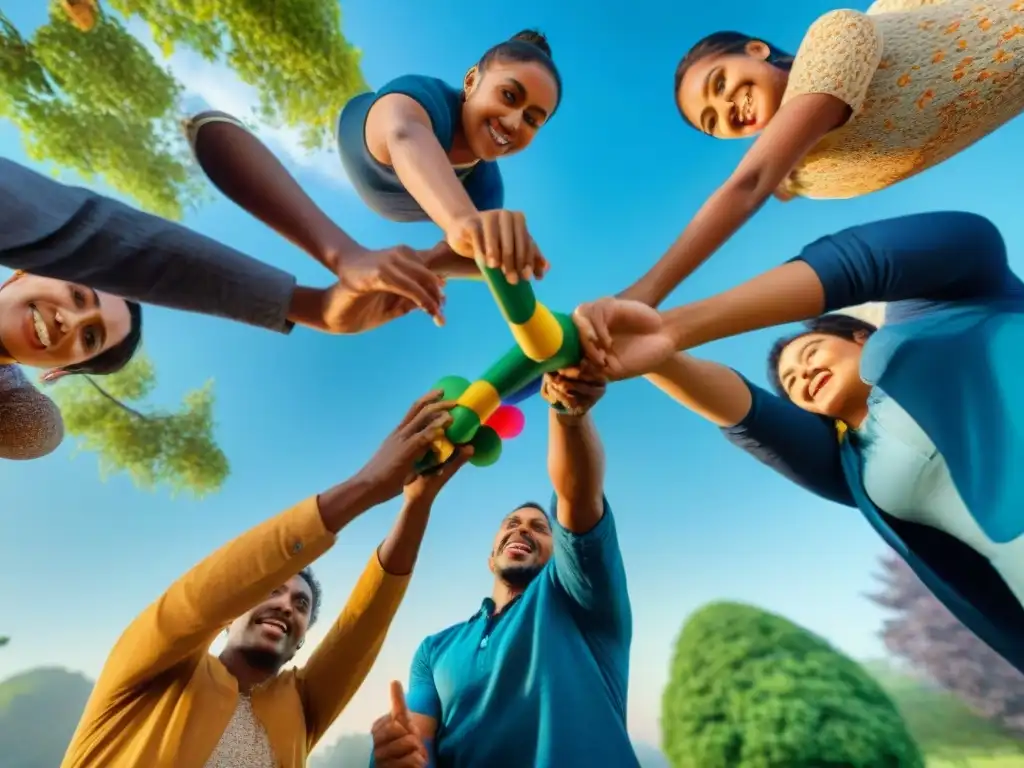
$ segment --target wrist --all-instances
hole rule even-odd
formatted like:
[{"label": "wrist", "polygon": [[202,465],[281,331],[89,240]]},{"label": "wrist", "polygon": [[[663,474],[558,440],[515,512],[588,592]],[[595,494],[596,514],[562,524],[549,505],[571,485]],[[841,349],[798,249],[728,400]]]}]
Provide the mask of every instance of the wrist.
[{"label": "wrist", "polygon": [[344,240],[339,242],[337,238],[328,245],[321,249],[321,262],[335,274],[342,268],[347,260],[367,252],[367,249],[345,235]]},{"label": "wrist", "polygon": [[683,305],[661,313],[664,327],[673,347],[677,351],[686,350],[698,345],[696,338],[695,319],[692,305]]},{"label": "wrist", "polygon": [[296,286],[293,291],[288,310],[287,319],[293,323],[320,330],[324,330],[323,313],[324,289],[305,286]]},{"label": "wrist", "polygon": [[317,501],[321,516],[326,528],[334,534],[354,519],[387,499],[381,495],[381,489],[360,474],[318,495]]}]

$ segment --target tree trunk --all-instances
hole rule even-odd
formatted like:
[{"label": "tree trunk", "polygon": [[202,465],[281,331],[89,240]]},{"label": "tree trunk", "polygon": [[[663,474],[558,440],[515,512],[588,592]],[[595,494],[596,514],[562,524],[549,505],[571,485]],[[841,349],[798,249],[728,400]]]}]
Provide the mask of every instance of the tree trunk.
[{"label": "tree trunk", "polygon": [[95,27],[99,13],[98,0],[61,0],[61,5],[73,25],[82,32],[89,32]]},{"label": "tree trunk", "polygon": [[91,376],[85,375],[84,379],[99,393],[110,402],[130,415],[140,420],[147,421],[148,417],[126,405],[117,398],[108,393],[103,387],[96,383]]}]

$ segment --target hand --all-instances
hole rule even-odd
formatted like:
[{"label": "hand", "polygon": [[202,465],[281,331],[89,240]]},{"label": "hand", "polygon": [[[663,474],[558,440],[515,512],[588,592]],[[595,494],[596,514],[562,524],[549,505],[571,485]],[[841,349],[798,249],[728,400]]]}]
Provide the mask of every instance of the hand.
[{"label": "hand", "polygon": [[471,458],[474,450],[472,446],[457,446],[456,452],[449,461],[421,475],[405,486],[404,492],[406,503],[419,505],[430,508],[440,491],[447,483]]},{"label": "hand", "polygon": [[338,267],[339,283],[324,292],[322,307],[324,329],[336,333],[356,333],[372,329],[408,313],[417,307],[428,313],[440,327],[444,322],[442,311],[444,280],[430,270],[421,254],[403,245],[378,251],[357,251],[348,253]]},{"label": "hand", "polygon": [[544,375],[540,392],[543,399],[552,405],[561,406],[566,414],[572,417],[580,417],[586,414],[604,394],[606,389],[606,378],[592,369],[586,371],[582,367],[566,369]]},{"label": "hand", "polygon": [[446,235],[446,240],[452,249],[461,256],[476,259],[479,254],[488,268],[500,268],[509,282],[515,284],[520,278],[528,280],[532,277],[542,279],[549,266],[526,228],[525,216],[521,213],[504,210],[490,210],[473,214],[456,220]]},{"label": "hand", "polygon": [[435,390],[420,398],[412,407],[398,426],[385,440],[376,453],[357,475],[357,479],[369,487],[375,505],[383,503],[397,496],[405,486],[416,480],[415,465],[425,454],[434,440],[441,436],[452,421],[450,410],[456,405],[456,401],[442,401],[443,391]]},{"label": "hand", "polygon": [[374,763],[379,768],[426,768],[428,764],[428,754],[422,739],[411,720],[401,684],[397,682],[391,682],[391,711],[377,720],[372,726],[373,750]]},{"label": "hand", "polygon": [[641,302],[610,298],[605,298],[578,306],[573,314],[573,320],[579,331],[584,353],[592,365],[609,379],[618,380],[643,375],[657,368],[676,352],[675,344],[658,311]]}]

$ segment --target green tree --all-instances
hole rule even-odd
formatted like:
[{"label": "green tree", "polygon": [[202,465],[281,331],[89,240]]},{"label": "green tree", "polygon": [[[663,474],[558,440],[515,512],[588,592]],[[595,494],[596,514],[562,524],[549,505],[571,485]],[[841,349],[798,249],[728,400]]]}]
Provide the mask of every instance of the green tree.
[{"label": "green tree", "polygon": [[38,668],[22,672],[0,683],[0,764],[5,768],[53,768],[61,763],[94,684],[82,675],[58,668]]},{"label": "green tree", "polygon": [[785,619],[750,606],[716,602],[691,615],[678,638],[662,705],[663,750],[674,768],[923,768],[923,760],[896,708],[878,684],[857,663],[837,652],[824,640]]},{"label": "green tree", "polygon": [[338,113],[351,97],[369,89],[360,70],[361,53],[346,40],[341,31],[341,12],[338,0],[279,0],[273,3],[248,0],[108,0],[109,6],[129,18],[136,16],[147,23],[156,41],[168,55],[177,45],[190,48],[209,60],[225,59],[242,81],[256,88],[260,99],[259,117],[268,123],[299,128],[305,147],[315,149],[332,144]]},{"label": "green tree", "polygon": [[78,29],[61,6],[51,5],[49,21],[37,29],[30,39],[22,35],[9,19],[0,12],[0,115],[18,127],[30,157],[76,173],[88,181],[100,179],[151,212],[175,219],[199,199],[202,189],[174,123],[181,86],[114,17],[100,12],[94,27],[86,34]]},{"label": "green tree", "polygon": [[6,646],[9,642],[9,638],[5,636],[0,636],[0,647],[2,647]]},{"label": "green tree", "polygon": [[156,384],[155,370],[149,357],[140,352],[123,371],[98,379],[88,376],[68,377],[57,387],[55,398],[61,409],[67,433],[77,438],[80,448],[98,453],[102,474],[126,471],[140,488],[151,489],[159,485],[169,486],[173,492],[187,491],[197,498],[220,489],[229,473],[229,462],[213,437],[213,382],[209,381],[201,388],[187,393],[179,411],[144,410],[141,404],[152,392]]}]

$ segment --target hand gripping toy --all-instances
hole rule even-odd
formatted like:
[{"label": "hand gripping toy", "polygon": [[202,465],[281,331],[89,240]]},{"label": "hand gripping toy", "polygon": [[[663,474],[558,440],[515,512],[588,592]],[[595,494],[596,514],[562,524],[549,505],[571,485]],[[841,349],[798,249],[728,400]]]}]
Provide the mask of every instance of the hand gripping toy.
[{"label": "hand gripping toy", "polygon": [[477,466],[487,466],[496,462],[501,454],[503,440],[494,426],[513,417],[502,413],[510,406],[503,406],[502,401],[515,401],[515,395],[549,372],[577,364],[582,356],[578,332],[569,315],[552,311],[538,301],[529,280],[510,285],[500,269],[485,268],[479,256],[476,261],[517,343],[473,382],[458,376],[445,376],[433,388],[443,390],[445,400],[454,400],[458,403],[451,411],[453,422],[418,464],[419,472],[426,472],[448,461],[458,445],[470,445],[475,449],[471,462]]}]

